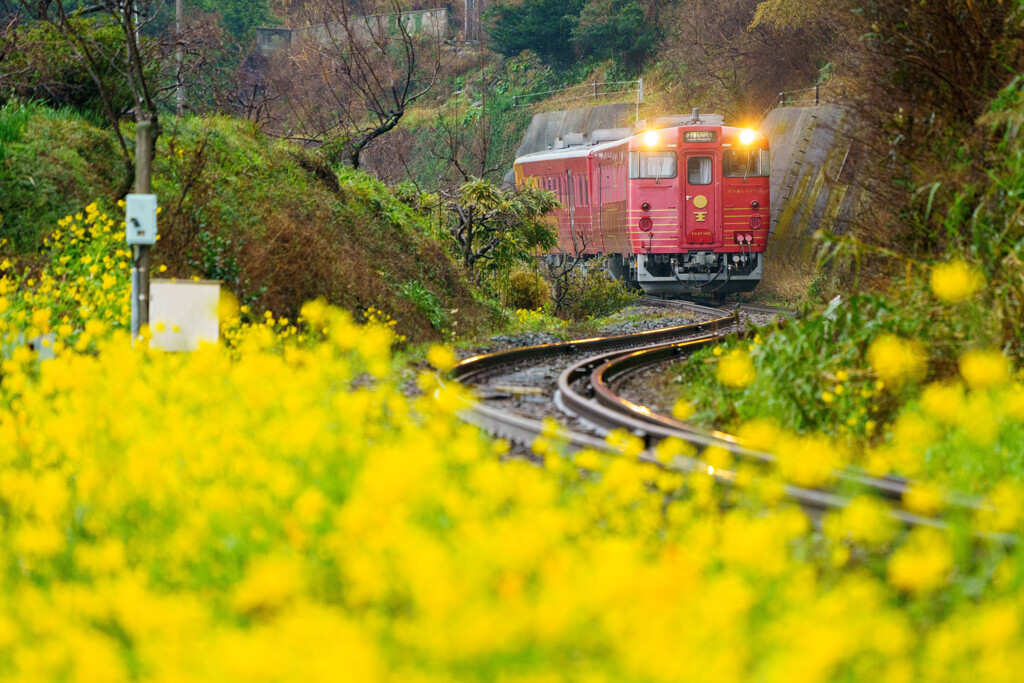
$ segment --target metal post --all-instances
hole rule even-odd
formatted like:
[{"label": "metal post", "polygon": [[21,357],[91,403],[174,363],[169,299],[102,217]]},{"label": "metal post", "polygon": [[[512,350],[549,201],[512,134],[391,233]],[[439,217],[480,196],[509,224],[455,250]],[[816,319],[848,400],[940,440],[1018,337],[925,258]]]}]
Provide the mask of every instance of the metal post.
[{"label": "metal post", "polygon": [[177,67],[177,86],[176,99],[177,109],[176,113],[179,118],[184,115],[185,103],[185,95],[183,79],[184,48],[182,42],[183,21],[184,17],[182,0],[176,0],[176,27],[177,53],[176,57]]},{"label": "metal post", "polygon": [[[131,331],[133,341],[138,338],[141,329],[149,324],[150,254],[150,245],[134,245],[133,250],[133,264],[131,272],[132,296]],[[148,120],[140,120],[136,127],[136,164],[135,193],[140,194],[151,194],[151,178],[153,143],[153,123]]]},{"label": "metal post", "polygon": [[781,107],[785,106],[785,104],[784,93],[779,92],[779,106]]},{"label": "metal post", "polygon": [[593,91],[593,95],[594,99],[597,99],[598,95],[598,88],[599,86],[597,81],[595,80],[594,84],[592,85],[594,86]]},{"label": "metal post", "polygon": [[815,88],[815,106],[819,105],[820,101],[820,85],[816,85]]},{"label": "metal post", "polygon": [[519,96],[515,95],[513,97],[513,106],[514,108],[518,107],[518,97]]}]

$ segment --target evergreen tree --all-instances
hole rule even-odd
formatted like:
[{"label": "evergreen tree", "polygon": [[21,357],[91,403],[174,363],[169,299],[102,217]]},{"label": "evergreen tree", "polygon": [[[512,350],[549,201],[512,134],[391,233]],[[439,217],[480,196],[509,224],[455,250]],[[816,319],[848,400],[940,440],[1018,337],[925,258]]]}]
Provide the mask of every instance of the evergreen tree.
[{"label": "evergreen tree", "polygon": [[501,1],[488,10],[485,16],[492,45],[497,51],[507,56],[514,56],[525,50],[532,50],[546,62],[565,67],[575,58],[572,45],[572,35],[586,0],[526,0],[517,6]]}]

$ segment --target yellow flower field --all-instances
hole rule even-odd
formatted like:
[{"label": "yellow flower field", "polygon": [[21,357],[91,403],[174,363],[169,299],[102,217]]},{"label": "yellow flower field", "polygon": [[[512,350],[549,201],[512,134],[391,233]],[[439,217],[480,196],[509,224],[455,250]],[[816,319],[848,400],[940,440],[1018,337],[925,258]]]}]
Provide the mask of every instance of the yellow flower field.
[{"label": "yellow flower field", "polygon": [[[675,473],[636,461],[636,441],[616,434],[622,456],[562,455],[555,430],[536,446],[544,465],[504,457],[505,448],[456,419],[459,396],[437,388],[432,372],[418,377],[423,394],[410,399],[389,348],[395,337],[387,323],[356,324],[349,315],[318,303],[307,304],[301,321],[233,322],[227,343],[187,355],[131,347],[123,328],[124,271],[101,227],[72,239],[56,237],[55,264],[69,252],[76,266],[38,276],[11,265],[3,275],[8,356],[0,368],[0,676],[22,681],[640,681],[1017,680],[1024,662],[1018,547],[970,536],[970,527],[1018,531],[1021,518],[961,521],[951,533],[927,528],[909,533],[889,521],[883,503],[866,498],[824,521],[820,531],[778,495],[787,471],[824,482],[828,470],[793,461],[774,474],[740,470],[738,489],[725,491],[708,475]],[[57,359],[41,363],[13,345],[11,331],[40,332],[68,324],[57,336]],[[801,439],[798,451],[808,459],[829,448],[825,439]],[[726,381],[749,381],[750,368],[738,360]],[[113,263],[85,275],[106,248]],[[451,354],[435,349],[432,363],[450,365]],[[665,461],[685,445],[671,442],[661,448]],[[116,287],[102,288],[107,272],[118,278]],[[724,453],[708,453],[708,460],[724,466]],[[84,217],[63,227],[75,235]],[[998,495],[1019,502],[1013,487]]]}]

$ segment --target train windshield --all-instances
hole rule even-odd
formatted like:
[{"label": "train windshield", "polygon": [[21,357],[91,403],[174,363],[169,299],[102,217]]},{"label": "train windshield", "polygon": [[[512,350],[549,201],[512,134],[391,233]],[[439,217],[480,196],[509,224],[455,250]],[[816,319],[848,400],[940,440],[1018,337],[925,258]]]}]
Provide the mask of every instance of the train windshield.
[{"label": "train windshield", "polygon": [[723,176],[732,178],[765,177],[769,177],[769,155],[766,149],[730,149],[723,152]]},{"label": "train windshield", "polygon": [[677,156],[675,152],[667,151],[656,152],[632,151],[629,154],[629,178],[634,179],[668,179],[675,178],[677,173]]}]

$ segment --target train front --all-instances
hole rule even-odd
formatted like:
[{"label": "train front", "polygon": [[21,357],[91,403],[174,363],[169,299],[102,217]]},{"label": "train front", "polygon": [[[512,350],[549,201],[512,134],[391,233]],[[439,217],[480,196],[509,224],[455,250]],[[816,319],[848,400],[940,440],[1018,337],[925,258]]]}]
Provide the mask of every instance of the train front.
[{"label": "train front", "polygon": [[690,125],[646,132],[631,139],[629,149],[631,259],[635,280],[648,294],[696,293],[717,296],[732,292],[752,291],[763,276],[764,256],[770,225],[768,139],[756,131],[726,126]]}]

